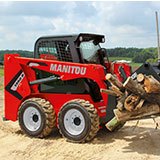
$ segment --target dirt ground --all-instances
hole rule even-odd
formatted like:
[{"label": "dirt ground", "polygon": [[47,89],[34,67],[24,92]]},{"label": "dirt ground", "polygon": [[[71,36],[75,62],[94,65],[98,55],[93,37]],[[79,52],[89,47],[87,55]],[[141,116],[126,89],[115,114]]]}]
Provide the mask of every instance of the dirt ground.
[{"label": "dirt ground", "polygon": [[[97,136],[92,142],[84,144],[75,144],[67,142],[64,138],[63,139],[56,129],[51,135],[51,136],[45,139],[40,139],[32,138],[28,137],[22,133],[18,125],[18,122],[10,122],[12,121],[3,122],[1,117],[0,122],[0,160],[47,160],[109,160],[156,160],[160,160],[160,129],[155,130],[155,124],[152,119],[139,121],[138,127],[135,127],[137,121],[128,122],[122,129],[115,133],[110,133],[100,130]],[[1,89],[0,94],[0,116],[4,115],[3,114],[3,93]],[[156,121],[160,123],[160,118],[156,118]]]}]

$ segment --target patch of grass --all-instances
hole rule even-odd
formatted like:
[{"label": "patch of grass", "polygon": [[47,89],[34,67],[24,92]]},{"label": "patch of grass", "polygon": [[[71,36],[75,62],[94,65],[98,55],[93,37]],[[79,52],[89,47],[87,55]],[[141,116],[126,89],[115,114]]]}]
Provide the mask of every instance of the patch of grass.
[{"label": "patch of grass", "polygon": [[0,90],[2,90],[4,88],[3,83],[3,79],[4,73],[3,66],[0,66]]},{"label": "patch of grass", "polygon": [[133,71],[139,68],[143,63],[134,63],[134,62],[130,64],[132,68]]},{"label": "patch of grass", "polygon": [[132,62],[131,65],[133,67],[138,67],[142,65],[144,63],[136,63]]},{"label": "patch of grass", "polygon": [[4,70],[3,67],[0,67],[0,76],[1,78],[4,74]]},{"label": "patch of grass", "polygon": [[132,61],[132,58],[124,57],[109,57],[109,60],[112,61],[121,60]]},{"label": "patch of grass", "polygon": [[4,85],[0,83],[0,91],[4,89]]}]

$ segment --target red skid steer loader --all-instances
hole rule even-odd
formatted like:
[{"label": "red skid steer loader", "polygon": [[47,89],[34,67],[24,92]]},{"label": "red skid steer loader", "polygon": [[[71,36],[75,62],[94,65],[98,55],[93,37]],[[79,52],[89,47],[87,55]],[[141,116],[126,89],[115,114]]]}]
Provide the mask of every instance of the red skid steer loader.
[{"label": "red skid steer loader", "polygon": [[63,137],[73,142],[86,142],[92,140],[95,136],[100,128],[104,126],[109,121],[114,117],[113,111],[116,106],[116,97],[105,94],[100,92],[100,88],[106,89],[111,85],[105,78],[106,73],[110,73],[117,76],[121,82],[125,81],[127,77],[131,75],[131,67],[126,63],[117,63],[119,62],[112,63],[108,61],[108,57],[105,49],[100,47],[100,43],[104,43],[105,39],[103,35],[89,34],[78,34],[80,35],[59,36],[41,37],[36,41],[34,51],[34,58],[26,58],[16,54],[6,54],[4,62],[5,68],[4,70],[5,74],[5,114],[4,119],[14,121],[18,120],[21,128],[24,133],[30,136],[43,138],[49,135],[54,127],[58,127]]}]

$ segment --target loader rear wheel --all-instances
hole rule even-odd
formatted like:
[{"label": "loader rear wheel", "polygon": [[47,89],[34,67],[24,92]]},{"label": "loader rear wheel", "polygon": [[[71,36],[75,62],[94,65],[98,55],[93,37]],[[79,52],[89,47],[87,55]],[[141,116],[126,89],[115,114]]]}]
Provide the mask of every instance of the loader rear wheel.
[{"label": "loader rear wheel", "polygon": [[96,108],[94,108],[94,106],[87,101],[80,99],[76,99],[69,102],[64,105],[59,113],[58,119],[59,127],[61,133],[68,141],[80,143],[81,142],[87,142],[93,139],[96,135],[99,129],[99,116],[98,116]]},{"label": "loader rear wheel", "polygon": [[24,133],[30,136],[42,138],[47,136],[51,133],[52,129],[56,126],[56,120],[55,113],[52,106],[49,101],[46,100],[41,98],[32,98],[25,100],[22,104],[19,110],[18,116],[19,124],[21,128]]}]

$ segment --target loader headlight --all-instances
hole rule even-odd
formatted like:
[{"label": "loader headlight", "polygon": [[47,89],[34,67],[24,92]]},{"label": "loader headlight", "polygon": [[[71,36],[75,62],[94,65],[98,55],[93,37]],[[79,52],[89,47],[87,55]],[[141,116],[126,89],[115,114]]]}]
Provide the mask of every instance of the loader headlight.
[{"label": "loader headlight", "polygon": [[106,42],[105,41],[105,38],[102,38],[102,43]]},{"label": "loader headlight", "polygon": [[81,42],[83,41],[83,37],[81,35],[79,38],[80,43]]}]

